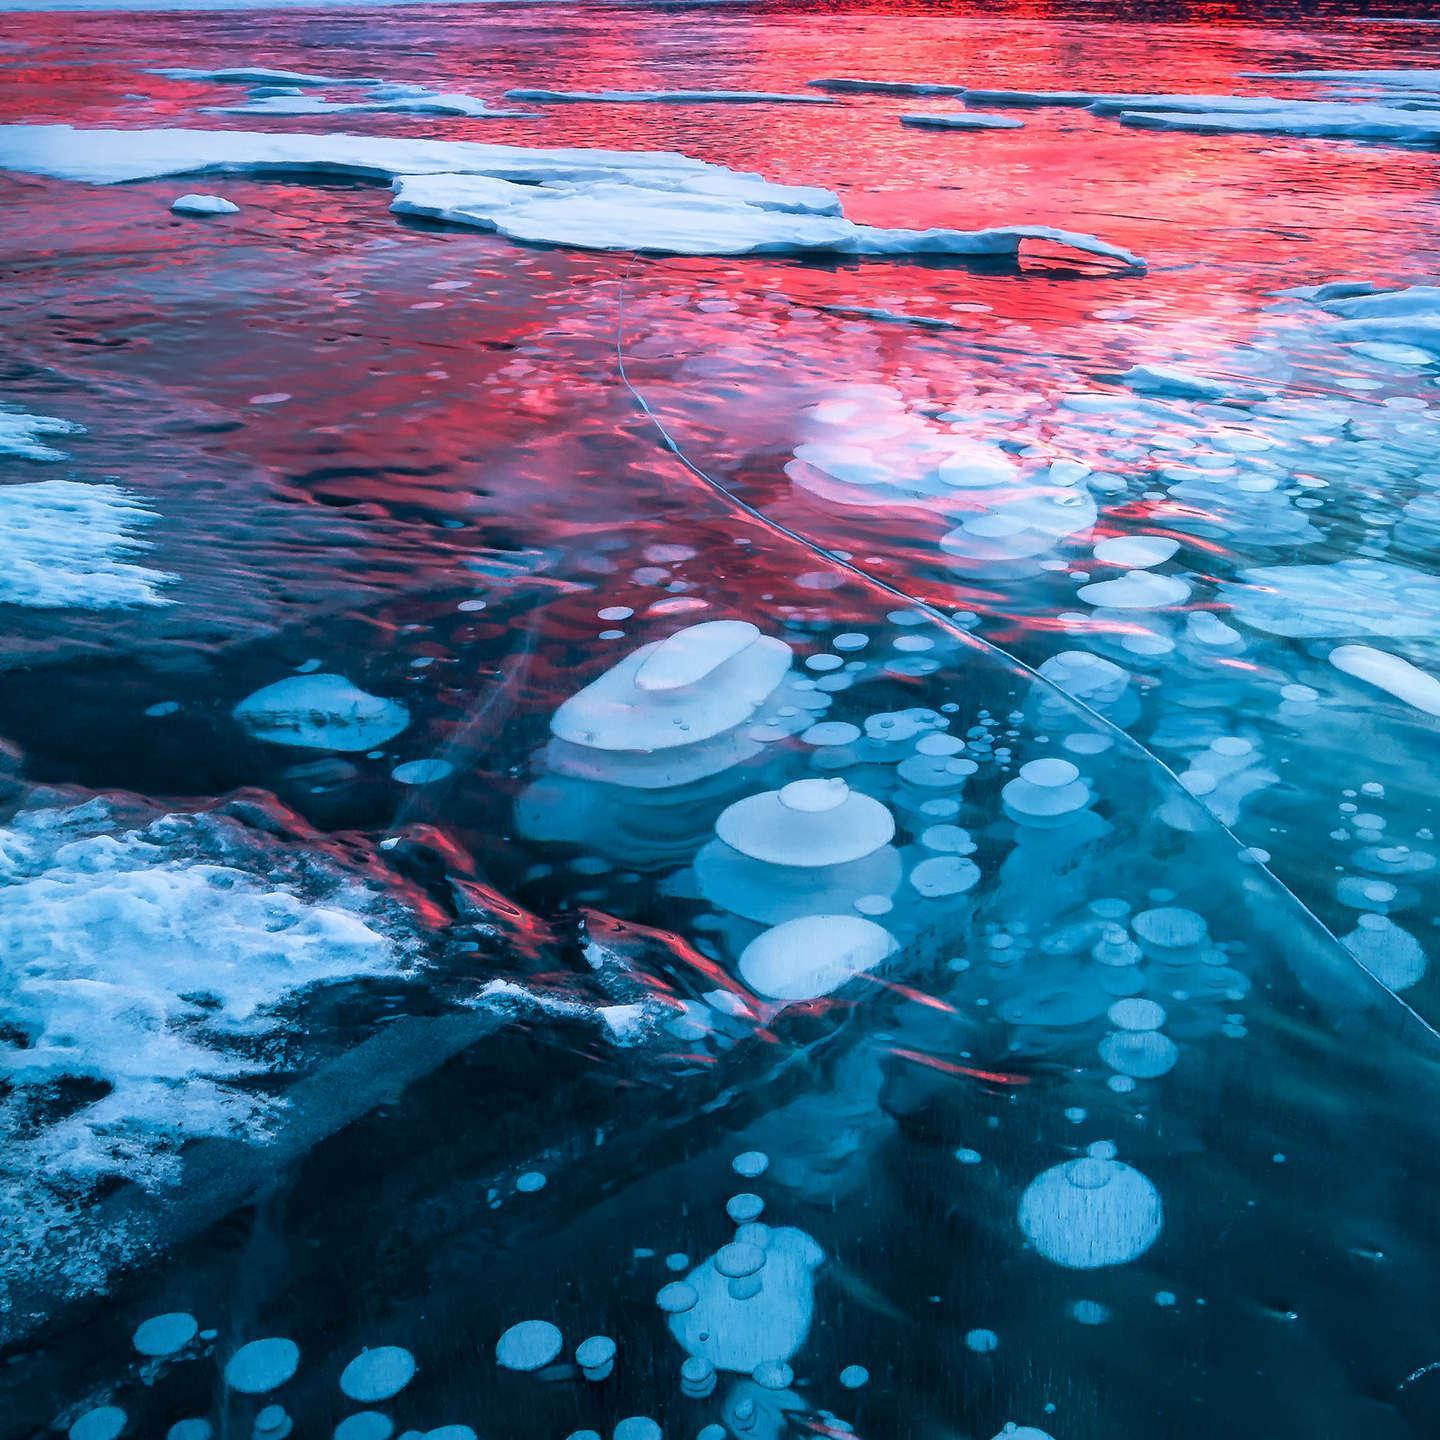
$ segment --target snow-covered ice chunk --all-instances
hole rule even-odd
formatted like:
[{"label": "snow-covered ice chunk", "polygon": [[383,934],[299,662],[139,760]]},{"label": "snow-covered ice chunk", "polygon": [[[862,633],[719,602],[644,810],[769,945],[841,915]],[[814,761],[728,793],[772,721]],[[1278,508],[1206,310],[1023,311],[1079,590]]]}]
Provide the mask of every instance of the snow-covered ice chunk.
[{"label": "snow-covered ice chunk", "polygon": [[528,243],[683,254],[825,253],[874,256],[926,254],[1016,256],[1025,242],[1044,242],[1143,269],[1139,256],[1092,236],[1042,225],[1003,226],[980,231],[891,229],[854,224],[839,214],[839,201],[830,191],[780,185],[676,154],[532,148],[382,137],[187,130],[120,131],[17,125],[0,127],[0,168],[104,184],[205,172],[268,175],[343,174],[394,182],[393,211],[471,225]]},{"label": "snow-covered ice chunk", "polygon": [[65,454],[39,438],[45,436],[83,433],[83,428],[76,423],[58,418],[0,409],[0,456],[12,456],[39,461],[57,461],[65,458]]},{"label": "snow-covered ice chunk", "polygon": [[917,113],[904,114],[899,118],[903,125],[920,128],[971,130],[1006,130],[1022,128],[1023,122],[1010,117],[978,111],[957,111],[953,112]]},{"label": "snow-covered ice chunk", "polygon": [[748,1374],[767,1362],[788,1361],[804,1344],[812,1323],[814,1303],[814,1272],[825,1259],[823,1250],[806,1232],[788,1226],[768,1230],[763,1248],[763,1263],[758,1272],[759,1291],[739,1298],[732,1292],[730,1280],[718,1269],[719,1251],[691,1271],[684,1283],[695,1299],[687,1309],[670,1315],[668,1327],[687,1354],[702,1358],[718,1369]]},{"label": "snow-covered ice chunk", "polygon": [[[134,563],[131,557],[146,547],[135,533],[156,520],[156,513],[119,486],[62,480],[0,486],[0,535],[4,535],[5,563],[0,566],[0,602],[35,608],[109,609],[130,606],[156,606],[174,603],[161,589],[177,577]],[[4,444],[4,416],[0,416],[0,447]]]},{"label": "snow-covered ice chunk", "polygon": [[364,692],[343,676],[325,673],[289,676],[249,695],[234,707],[235,718],[258,739],[289,746],[358,753],[378,747],[403,732],[411,719],[405,705]]},{"label": "snow-covered ice chunk", "polygon": [[1162,1233],[1163,1211],[1158,1190],[1142,1173],[1116,1160],[1093,1154],[1052,1167],[1032,1181],[1021,1197],[1017,1218],[1021,1229],[1043,1258],[1070,1269],[1089,1269],[1129,1263],[1149,1249]]},{"label": "snow-covered ice chunk", "polygon": [[835,104],[829,97],[788,92],[692,89],[630,90],[573,90],[516,88],[505,91],[506,98],[527,102],[642,103],[771,103]]},{"label": "snow-covered ice chunk", "polygon": [[178,197],[170,204],[171,213],[184,215],[203,216],[223,215],[239,213],[240,206],[220,196],[189,193]]},{"label": "snow-covered ice chunk", "polygon": [[1414,708],[1440,717],[1440,680],[1399,656],[1364,645],[1341,645],[1330,652],[1329,661],[1338,670],[1384,691]]},{"label": "snow-covered ice chunk", "polygon": [[802,1001],[826,996],[861,974],[867,974],[899,949],[894,937],[880,925],[860,917],[841,915],[810,915],[786,921],[760,934],[741,954],[738,964],[740,976],[753,991],[771,1000]]}]

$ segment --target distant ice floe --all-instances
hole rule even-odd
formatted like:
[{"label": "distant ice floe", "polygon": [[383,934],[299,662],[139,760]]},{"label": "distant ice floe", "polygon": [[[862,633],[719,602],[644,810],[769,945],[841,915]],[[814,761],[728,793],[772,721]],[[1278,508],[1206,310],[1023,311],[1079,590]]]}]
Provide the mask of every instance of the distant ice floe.
[{"label": "distant ice floe", "polygon": [[1260,78],[1350,85],[1359,95],[1373,98],[1317,100],[1258,95],[992,89],[937,82],[819,79],[806,82],[823,90],[962,97],[967,105],[1032,108],[1055,107],[1083,108],[1138,128],[1224,133],[1255,133],[1349,139],[1370,139],[1409,144],[1430,144],[1440,138],[1440,115],[1433,106],[1440,97],[1440,70],[1403,70],[1278,72]]},{"label": "distant ice floe", "polygon": [[212,69],[181,67],[161,68],[148,69],[146,73],[177,80],[228,84],[315,87],[335,85],[371,86],[382,83],[377,77],[349,77],[320,75],[312,73],[262,67],[235,67]]},{"label": "distant ice floe", "polygon": [[206,113],[221,114],[283,116],[287,117],[338,114],[379,114],[384,113],[456,116],[471,118],[520,118],[530,116],[535,112],[491,107],[484,99],[457,92],[434,92],[423,87],[403,85],[377,86],[370,89],[371,99],[359,101],[335,101],[316,95],[258,94],[243,103],[205,107]]},{"label": "distant ice floe", "polygon": [[671,103],[681,104],[736,103],[835,104],[829,97],[789,92],[696,89],[652,90],[571,90],[516,88],[505,91],[506,98],[528,102],[573,103]]},{"label": "distant ice floe", "polygon": [[40,438],[46,436],[83,433],[82,426],[59,418],[0,409],[0,456],[10,456],[39,461],[57,461],[65,458],[65,453]]},{"label": "distant ice floe", "polygon": [[688,254],[823,253],[854,255],[1018,255],[1022,242],[1044,242],[1142,269],[1139,256],[1092,236],[1041,225],[1007,226],[978,231],[894,229],[861,225],[842,217],[838,198],[828,190],[781,185],[674,153],[532,148],[382,137],[186,130],[117,131],[19,125],[0,127],[0,168],[101,185],[200,173],[267,175],[347,175],[391,182],[396,192],[391,211],[472,226],[524,242],[592,249]]},{"label": "distant ice floe", "polygon": [[1013,118],[981,112],[959,111],[960,112],[903,114],[900,118],[900,123],[910,127],[970,130],[1006,130],[1022,128],[1023,122]]},{"label": "distant ice floe", "polygon": [[[193,1138],[263,1134],[271,1102],[252,1083],[278,1063],[286,1027],[282,1008],[315,986],[400,972],[408,961],[390,936],[378,899],[312,855],[298,863],[226,816],[172,814],[131,829],[101,800],[65,808],[25,810],[0,830],[0,946],[8,959],[0,978],[0,1056],[10,1089],[0,1106],[7,1161],[0,1185],[0,1269],[8,1272],[106,1176],[154,1187],[176,1179],[179,1147]],[[62,1081],[76,1087],[75,1099],[58,1109],[45,1100]]]},{"label": "distant ice floe", "polygon": [[172,604],[174,599],[163,590],[176,576],[134,563],[133,556],[147,547],[136,534],[157,519],[156,513],[119,486],[58,480],[0,486],[0,535],[4,535],[5,563],[0,568],[0,603],[36,608],[70,608],[94,610]]}]

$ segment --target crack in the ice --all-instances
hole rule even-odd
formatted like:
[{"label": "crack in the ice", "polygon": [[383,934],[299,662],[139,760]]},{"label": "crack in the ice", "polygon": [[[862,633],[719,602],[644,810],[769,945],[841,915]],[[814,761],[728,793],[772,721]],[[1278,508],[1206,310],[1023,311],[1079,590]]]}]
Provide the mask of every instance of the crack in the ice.
[{"label": "crack in the ice", "polygon": [[[641,259],[635,256],[618,278],[615,353],[620,380],[665,447],[687,471],[729,506],[741,512],[774,535],[786,539],[861,583],[926,615],[952,637],[1015,668],[1093,721],[1105,732],[1154,765],[1182,797],[1202,814],[1242,852],[1251,850],[1227,824],[1190,794],[1169,764],[1129,732],[1079,698],[1065,691],[1023,660],[993,642],[960,626],[930,602],[918,598],[753,506],[693,461],[685,452],[643,394],[630,379],[625,362],[625,306],[627,285]],[[1266,877],[1312,929],[1383,994],[1400,1006],[1434,1040],[1440,1043],[1440,1030],[1363,966],[1315,912],[1269,866],[1257,858],[1249,862]]]}]

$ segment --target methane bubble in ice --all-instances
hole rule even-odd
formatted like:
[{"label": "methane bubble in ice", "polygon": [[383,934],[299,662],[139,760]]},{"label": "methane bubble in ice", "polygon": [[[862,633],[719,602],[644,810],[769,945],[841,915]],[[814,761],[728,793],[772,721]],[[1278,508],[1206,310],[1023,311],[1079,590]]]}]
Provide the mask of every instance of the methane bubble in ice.
[{"label": "methane bubble in ice", "polygon": [[405,706],[364,692],[340,675],[320,673],[290,676],[261,689],[235,705],[235,718],[258,739],[287,746],[349,752],[373,750],[398,735],[409,725],[410,716]]},{"label": "methane bubble in ice", "polygon": [[720,839],[744,855],[775,865],[804,866],[829,866],[859,859],[888,844],[896,831],[890,811],[878,801],[851,790],[843,778],[797,780],[778,790],[751,796],[726,808],[715,825]]},{"label": "methane bubble in ice", "polygon": [[761,1151],[745,1151],[732,1159],[732,1169],[738,1175],[744,1178],[756,1178],[765,1173],[769,1165],[769,1157]]},{"label": "methane bubble in ice", "polygon": [[563,1346],[563,1338],[559,1329],[548,1321],[528,1320],[517,1324],[507,1329],[498,1340],[496,1347],[497,1362],[504,1368],[524,1372],[538,1370],[551,1363],[560,1353]]},{"label": "methane bubble in ice", "polygon": [[699,1296],[694,1287],[682,1280],[665,1284],[656,1295],[657,1306],[666,1314],[681,1314],[693,1308],[698,1302]]},{"label": "methane bubble in ice", "polygon": [[1019,1226],[1041,1256],[1066,1268],[1085,1269],[1128,1263],[1146,1251],[1160,1235],[1163,1221],[1161,1200],[1155,1186],[1137,1170],[1116,1160],[1089,1155],[1045,1170],[1024,1191],[1018,1209]]},{"label": "methane bubble in ice", "polygon": [[868,1382],[870,1378],[870,1373],[865,1367],[858,1365],[850,1365],[841,1370],[839,1377],[840,1384],[846,1389],[856,1389],[863,1388]]},{"label": "methane bubble in ice", "polygon": [[394,1423],[388,1416],[376,1411],[363,1411],[345,1417],[335,1427],[332,1440],[389,1440],[394,1432]]},{"label": "methane bubble in ice", "polygon": [[1148,610],[1165,608],[1181,604],[1190,596],[1190,584],[1179,577],[1153,574],[1147,570],[1132,569],[1120,577],[1082,585],[1077,593],[1082,600],[1098,608]]},{"label": "methane bubble in ice", "polygon": [[153,1317],[143,1322],[134,1332],[133,1343],[137,1352],[148,1357],[168,1356],[182,1350],[197,1333],[198,1326],[193,1316],[183,1312],[174,1312]]},{"label": "methane bubble in ice", "polygon": [[910,883],[923,897],[934,898],[965,893],[978,882],[981,872],[971,860],[955,855],[939,855],[919,862],[911,872]]},{"label": "methane bubble in ice", "polygon": [[687,1278],[698,1298],[692,1309],[671,1316],[669,1323],[673,1336],[688,1354],[705,1359],[717,1368],[748,1375],[765,1362],[787,1361],[799,1350],[808,1335],[813,1315],[814,1271],[824,1259],[824,1252],[807,1233],[790,1227],[777,1227],[769,1232],[758,1277],[761,1287],[745,1299],[732,1295],[729,1280],[716,1263],[723,1251],[700,1264]]},{"label": "methane bubble in ice", "polygon": [[68,1429],[69,1440],[115,1440],[125,1428],[127,1417],[123,1409],[108,1405],[93,1409],[81,1415]]},{"label": "methane bubble in ice", "polygon": [[388,1399],[399,1393],[413,1378],[416,1368],[414,1358],[408,1350],[397,1346],[383,1346],[364,1350],[345,1367],[340,1378],[340,1388],[347,1397],[362,1403],[371,1403]]},{"label": "methane bubble in ice", "polygon": [[232,1389],[248,1394],[262,1394],[281,1386],[294,1375],[298,1367],[300,1355],[298,1345],[286,1338],[271,1337],[250,1342],[236,1351],[226,1364],[224,1373],[226,1384]]},{"label": "methane bubble in ice", "polygon": [[551,723],[555,736],[577,745],[604,751],[651,751],[692,744],[709,739],[744,722],[774,690],[789,667],[792,653],[784,642],[761,634],[753,624],[734,620],[706,621],[679,631],[665,639],[640,647],[559,707]]},{"label": "methane bubble in ice", "polygon": [[575,1359],[587,1381],[598,1382],[607,1378],[612,1372],[617,1349],[615,1341],[608,1336],[596,1335],[587,1338],[576,1347]]},{"label": "methane bubble in ice", "polygon": [[632,1416],[619,1421],[614,1428],[613,1440],[662,1440],[662,1430],[659,1424],[649,1417],[641,1416]]},{"label": "methane bubble in ice", "polygon": [[1093,549],[1094,558],[1103,563],[1122,566],[1128,569],[1147,569],[1165,562],[1175,554],[1179,547],[1177,540],[1162,535],[1128,535],[1109,538],[1098,542]]},{"label": "methane bubble in ice", "polygon": [[770,999],[795,1001],[826,996],[860,974],[869,972],[898,949],[894,936],[874,922],[857,916],[819,915],[789,920],[766,931],[748,945],[739,958],[740,976],[755,993]]},{"label": "methane bubble in ice", "polygon": [[1019,1426],[1010,1421],[1004,1429],[992,1438],[992,1440],[1054,1440],[1050,1434],[1035,1427],[1027,1426]]},{"label": "methane bubble in ice", "polygon": [[1089,805],[1092,797],[1089,788],[1072,762],[1057,758],[1045,758],[1031,761],[1021,766],[1018,776],[1002,788],[1002,802],[1006,813],[1019,824],[1035,827],[1048,827],[1062,824]]},{"label": "methane bubble in ice", "polygon": [[1398,992],[1416,984],[1426,973],[1427,959],[1424,949],[1411,934],[1387,916],[1367,912],[1360,916],[1355,929],[1342,938],[1342,942],[1357,961],[1388,989]]},{"label": "methane bubble in ice", "polygon": [[[211,1422],[203,1418],[197,1417],[179,1420],[166,1431],[166,1440],[210,1440],[214,1432]],[[348,1437],[348,1440],[368,1440],[365,1436]],[[385,1440],[385,1437],[374,1437],[374,1440]]]}]

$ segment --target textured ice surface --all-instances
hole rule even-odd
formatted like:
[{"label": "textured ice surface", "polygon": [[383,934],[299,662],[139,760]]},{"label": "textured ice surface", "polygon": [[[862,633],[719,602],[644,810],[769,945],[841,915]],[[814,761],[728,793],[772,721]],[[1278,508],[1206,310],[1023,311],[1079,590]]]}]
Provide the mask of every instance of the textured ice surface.
[{"label": "textured ice surface", "polygon": [[[119,486],[56,480],[0,486],[0,533],[4,538],[4,564],[0,566],[0,602],[34,608],[104,609],[171,604],[176,597],[165,588],[177,577],[136,563],[134,557],[148,547],[138,534],[156,519],[156,513]],[[4,416],[0,416],[0,447],[4,444]],[[48,458],[37,454],[32,440],[28,453],[34,458]]]},{"label": "textured ice surface", "polygon": [[342,174],[395,182],[394,212],[470,225],[526,242],[592,249],[638,250],[701,255],[812,252],[858,255],[1017,255],[1023,241],[1040,241],[1137,267],[1143,263],[1132,253],[1091,236],[1041,225],[1004,226],[980,231],[916,230],[859,225],[840,216],[838,200],[827,190],[779,185],[676,154],[521,148],[451,141],[189,130],[79,131],[67,126],[0,126],[0,167],[73,180],[110,183],[197,173]]},{"label": "textured ice surface", "polygon": [[36,415],[0,408],[0,456],[11,456],[40,461],[55,461],[65,458],[63,452],[40,437],[80,433],[82,428],[75,423],[55,417]]},{"label": "textured ice surface", "polygon": [[[1,1053],[10,1088],[0,1110],[8,1163],[0,1194],[6,1234],[0,1256],[7,1272],[66,1215],[96,1179],[115,1176],[153,1187],[175,1179],[178,1147],[190,1138],[263,1134],[270,1103],[252,1084],[279,1061],[287,1007],[317,986],[398,972],[405,963],[401,951],[387,935],[374,897],[322,864],[272,853],[233,821],[219,815],[166,815],[138,829],[124,829],[107,803],[96,801],[68,808],[23,811],[0,832],[0,945],[8,959],[0,980],[0,1019],[7,1038]],[[45,1099],[63,1086],[79,1086],[84,1098],[51,1113]]]},{"label": "textured ice surface", "polygon": [[1223,587],[1237,617],[1253,627],[1281,636],[1338,638],[1353,635],[1392,637],[1433,637],[1440,632],[1440,579],[1391,561],[1352,559],[1325,565],[1258,566],[1241,572],[1240,580]]}]

